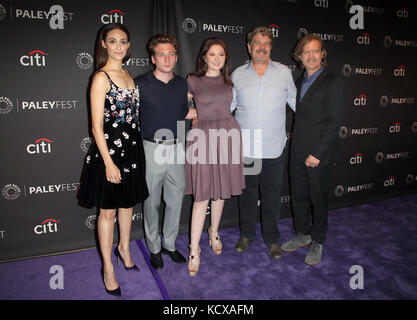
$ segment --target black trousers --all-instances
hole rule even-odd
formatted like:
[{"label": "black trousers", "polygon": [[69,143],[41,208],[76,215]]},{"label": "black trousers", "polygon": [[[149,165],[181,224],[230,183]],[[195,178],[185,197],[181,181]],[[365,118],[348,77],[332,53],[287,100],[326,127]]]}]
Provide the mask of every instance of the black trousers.
[{"label": "black trousers", "polygon": [[[325,243],[328,227],[328,202],[329,186],[332,169],[331,162],[321,162],[316,168],[307,167],[304,163],[295,158],[295,155],[292,155],[290,163],[290,169],[291,195],[296,231],[306,235],[311,233],[312,239],[320,243]],[[310,221],[312,217],[312,224]]]},{"label": "black trousers", "polygon": [[245,178],[246,187],[238,198],[240,217],[240,229],[241,237],[245,237],[254,240],[256,236],[256,225],[258,214],[258,200],[262,200],[261,213],[261,220],[262,232],[265,243],[268,245],[279,242],[280,236],[278,225],[278,221],[280,216],[281,202],[281,188],[283,177],[284,162],[286,155],[285,148],[280,157],[273,159],[262,159],[262,171],[257,175],[246,175]]}]

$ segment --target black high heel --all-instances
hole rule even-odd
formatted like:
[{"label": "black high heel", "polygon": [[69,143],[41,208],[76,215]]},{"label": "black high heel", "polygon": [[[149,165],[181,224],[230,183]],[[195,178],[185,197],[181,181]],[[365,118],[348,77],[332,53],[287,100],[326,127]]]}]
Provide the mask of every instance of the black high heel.
[{"label": "black high heel", "polygon": [[119,263],[119,259],[121,260],[127,272],[128,271],[134,271],[132,270],[140,271],[138,267],[134,264],[134,265],[130,267],[126,267],[126,264],[125,266],[124,261],[117,246],[116,247],[114,250],[114,255],[116,256],[117,260],[117,264]]},{"label": "black high heel", "polygon": [[105,285],[104,278],[104,271],[105,270],[101,269],[101,274],[105,289],[108,294],[115,296],[121,296],[121,290],[119,285],[116,289],[112,290],[108,290]]}]

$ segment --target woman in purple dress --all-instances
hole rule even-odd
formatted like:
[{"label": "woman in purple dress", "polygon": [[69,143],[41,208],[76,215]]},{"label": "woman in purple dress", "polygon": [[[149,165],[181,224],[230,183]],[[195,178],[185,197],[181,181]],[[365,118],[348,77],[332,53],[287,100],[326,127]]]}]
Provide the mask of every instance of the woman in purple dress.
[{"label": "woman in purple dress", "polygon": [[211,225],[208,230],[210,246],[215,254],[221,254],[222,248],[218,230],[225,200],[234,195],[240,195],[245,187],[244,170],[242,152],[241,131],[237,122],[230,112],[230,106],[233,96],[232,90],[233,84],[230,78],[230,56],[227,44],[220,38],[209,38],[204,42],[200,51],[197,63],[197,72],[187,77],[189,99],[194,99],[198,116],[198,122],[188,134],[186,152],[186,194],[193,194],[194,200],[191,223],[191,241],[188,268],[190,276],[195,276],[198,271],[200,263],[200,248],[199,244],[205,220],[208,203],[211,199]]}]

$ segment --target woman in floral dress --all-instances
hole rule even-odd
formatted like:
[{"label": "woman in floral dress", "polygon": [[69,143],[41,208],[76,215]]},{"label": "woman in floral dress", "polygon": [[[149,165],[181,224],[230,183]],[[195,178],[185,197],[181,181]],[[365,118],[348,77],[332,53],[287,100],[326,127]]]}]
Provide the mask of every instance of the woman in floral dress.
[{"label": "woman in floral dress", "polygon": [[132,262],[129,246],[133,207],[147,198],[148,194],[145,177],[145,162],[141,136],[139,128],[139,91],[127,70],[123,69],[122,64],[130,58],[130,34],[126,27],[120,24],[108,24],[102,28],[96,44],[96,70],[91,83],[90,95],[92,130],[94,141],[86,157],[79,195],[79,204],[88,207],[98,207],[100,211],[97,225],[99,242],[103,260],[102,276],[107,294],[120,295],[121,291],[115,276],[111,256],[116,211],[118,211],[118,221],[120,232],[120,241],[113,253],[123,261],[126,270],[138,270],[137,266]]}]

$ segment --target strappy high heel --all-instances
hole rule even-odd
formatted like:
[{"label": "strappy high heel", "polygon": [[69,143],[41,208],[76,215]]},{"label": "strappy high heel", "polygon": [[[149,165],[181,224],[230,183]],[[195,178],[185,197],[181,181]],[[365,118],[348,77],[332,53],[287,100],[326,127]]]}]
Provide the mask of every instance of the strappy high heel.
[{"label": "strappy high heel", "polygon": [[214,253],[218,255],[222,253],[222,244],[220,240],[220,236],[219,236],[218,232],[212,232],[211,228],[210,226],[208,230],[209,240],[209,244],[211,247]]},{"label": "strappy high heel", "polygon": [[189,246],[190,250],[188,266],[189,275],[191,276],[195,276],[197,273],[199,269],[200,263],[200,255],[201,249],[202,248],[198,247],[198,250],[192,250],[191,245]]}]

